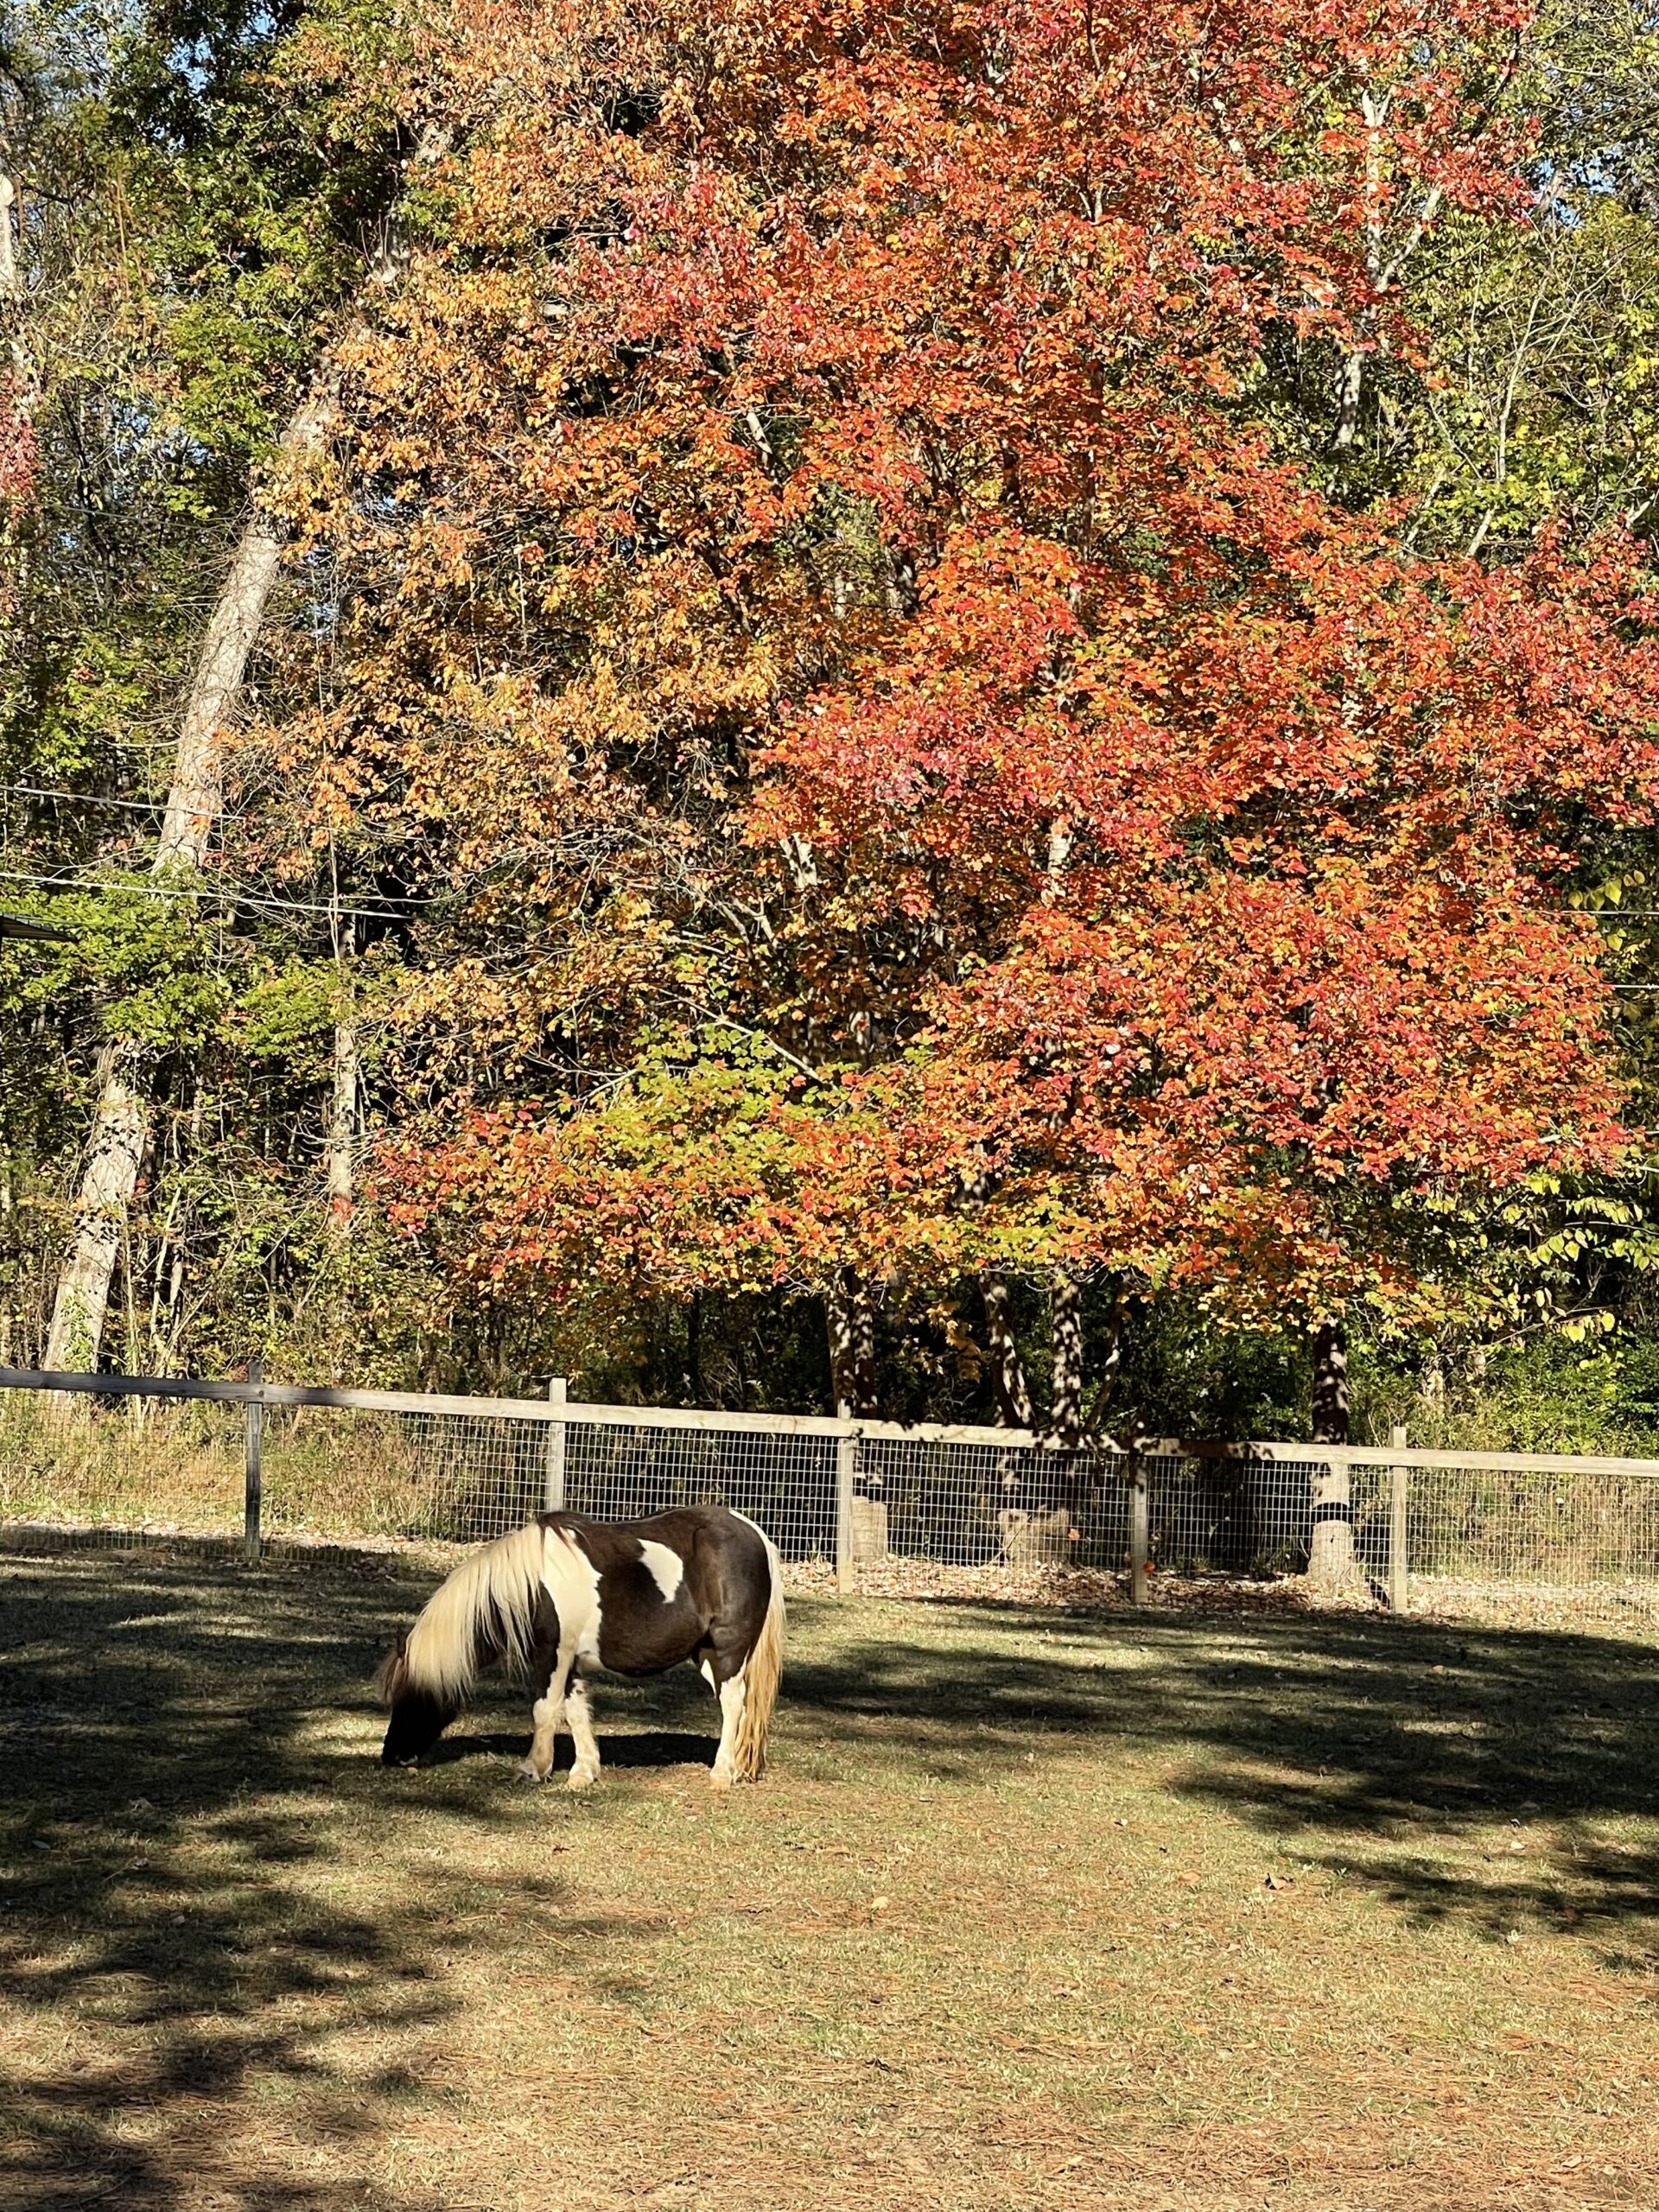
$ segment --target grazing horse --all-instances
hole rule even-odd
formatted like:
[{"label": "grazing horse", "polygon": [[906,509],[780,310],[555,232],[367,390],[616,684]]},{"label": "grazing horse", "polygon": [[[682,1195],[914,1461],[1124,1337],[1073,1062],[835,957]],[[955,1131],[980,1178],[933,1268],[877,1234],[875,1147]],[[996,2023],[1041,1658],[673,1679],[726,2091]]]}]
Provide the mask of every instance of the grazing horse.
[{"label": "grazing horse", "polygon": [[709,1779],[718,1788],[759,1777],[782,1671],[784,1608],[779,1558],[771,1541],[747,1517],[718,1505],[700,1504],[628,1522],[605,1522],[562,1512],[548,1513],[469,1556],[443,1582],[382,1666],[378,1681],[391,1713],[381,1754],[383,1764],[412,1765],[434,1745],[464,1703],[481,1669],[497,1660],[528,1677],[534,1688],[533,1737],[521,1774],[537,1783],[549,1778],[560,1720],[568,1723],[575,1751],[569,1786],[582,1789],[596,1781],[601,1764],[583,1676],[596,1668],[629,1677],[662,1672],[684,1661],[696,1664],[720,1700],[723,1728]]}]

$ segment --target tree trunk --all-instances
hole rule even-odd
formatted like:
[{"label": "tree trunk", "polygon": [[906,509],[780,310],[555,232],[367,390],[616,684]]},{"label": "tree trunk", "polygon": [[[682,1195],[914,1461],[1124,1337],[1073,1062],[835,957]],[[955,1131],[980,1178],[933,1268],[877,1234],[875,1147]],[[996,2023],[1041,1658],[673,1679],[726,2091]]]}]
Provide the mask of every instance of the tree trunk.
[{"label": "tree trunk", "polygon": [[824,1294],[825,1322],[830,1361],[833,1410],[838,1419],[850,1419],[853,1408],[853,1345],[851,1311],[844,1293],[842,1270]]},{"label": "tree trunk", "polygon": [[[175,763],[154,863],[156,876],[173,876],[199,871],[223,802],[219,734],[238,697],[280,563],[281,542],[276,524],[257,511],[245,528],[212,616],[186,702]],[[97,1368],[112,1273],[148,1138],[149,1112],[143,1056],[130,1043],[119,1042],[103,1054],[86,1169],[78,1196],[73,1239],[60,1276],[48,1338],[48,1363],[60,1368]],[[336,386],[331,361],[317,378],[283,435],[283,448],[296,454],[314,451],[321,444]]]},{"label": "tree trunk", "polygon": [[686,1360],[685,1378],[689,1404],[700,1406],[703,1393],[702,1348],[702,1294],[694,1291],[689,1300],[686,1319]]},{"label": "tree trunk", "polygon": [[330,1228],[341,1232],[349,1225],[354,1202],[354,1173],[359,1107],[360,1072],[358,1034],[350,993],[348,961],[356,946],[352,920],[342,921],[336,912],[334,921],[336,977],[341,1001],[334,1027],[332,1091],[325,1144],[325,1165]]},{"label": "tree trunk", "polygon": [[874,1304],[866,1284],[855,1275],[851,1277],[852,1338],[854,1402],[861,1416],[874,1417],[878,1402]]},{"label": "tree trunk", "polygon": [[88,1371],[97,1364],[114,1269],[148,1141],[149,1120],[145,1103],[130,1081],[130,1064],[124,1046],[106,1047],[99,1062],[99,1103],[79,1195],[75,1238],[58,1284],[44,1357],[48,1370]]},{"label": "tree trunk", "polygon": [[1444,1414],[1446,1391],[1446,1375],[1444,1357],[1440,1344],[1431,1344],[1424,1357],[1419,1376],[1419,1394],[1424,1404],[1438,1418]]},{"label": "tree trunk", "polygon": [[981,1280],[986,1313],[992,1383],[999,1425],[1030,1430],[1033,1426],[1033,1409],[1025,1371],[1013,1330],[1006,1278],[992,1272]]},{"label": "tree trunk", "polygon": [[847,1266],[840,1268],[825,1296],[826,1321],[836,1414],[843,1419],[874,1418],[876,1409],[874,1314],[867,1287],[855,1269]]},{"label": "tree trunk", "polygon": [[1052,1352],[1050,1440],[1059,1449],[1072,1452],[1080,1448],[1083,1431],[1083,1346],[1081,1287],[1077,1279],[1069,1269],[1056,1268],[1052,1287]]},{"label": "tree trunk", "polygon": [[[1346,1463],[1326,1465],[1314,1478],[1312,1488],[1313,1525],[1310,1543],[1308,1579],[1311,1585],[1330,1592],[1351,1584],[1355,1573],[1351,1479]],[[1349,1407],[1345,1328],[1340,1320],[1322,1324],[1315,1338],[1312,1406],[1313,1441],[1344,1446],[1349,1440]]]},{"label": "tree trunk", "polygon": [[330,1222],[336,1230],[343,1230],[350,1221],[354,1202],[354,1164],[359,1110],[359,1071],[357,1033],[354,1021],[348,1018],[337,1022],[334,1028],[334,1081],[326,1153],[327,1185]]},{"label": "tree trunk", "polygon": [[[12,224],[16,196],[10,177],[0,173],[0,319],[3,319],[8,358],[15,388],[15,404],[27,423],[33,420],[40,397],[40,376],[23,331],[23,313],[27,302],[26,289],[14,241]],[[22,220],[18,216],[20,238]]]},{"label": "tree trunk", "polygon": [[[178,747],[153,869],[157,877],[199,871],[222,806],[221,732],[237,702],[281,562],[281,525],[257,506],[244,529],[210,620],[181,716]],[[48,1340],[48,1365],[97,1368],[115,1262],[148,1140],[149,1111],[143,1058],[128,1044],[117,1044],[102,1057],[85,1176],[78,1194],[74,1235],[59,1280]],[[343,352],[365,334],[367,322],[359,315],[325,357],[279,441],[281,450],[301,458],[322,449],[335,410]],[[448,143],[448,131],[428,130],[415,157],[417,162],[437,159]],[[378,274],[386,282],[397,269],[396,247],[391,246]]]},{"label": "tree trunk", "polygon": [[1364,354],[1356,349],[1344,355],[1338,377],[1337,416],[1334,445],[1338,451],[1349,450],[1355,443],[1363,388]]}]

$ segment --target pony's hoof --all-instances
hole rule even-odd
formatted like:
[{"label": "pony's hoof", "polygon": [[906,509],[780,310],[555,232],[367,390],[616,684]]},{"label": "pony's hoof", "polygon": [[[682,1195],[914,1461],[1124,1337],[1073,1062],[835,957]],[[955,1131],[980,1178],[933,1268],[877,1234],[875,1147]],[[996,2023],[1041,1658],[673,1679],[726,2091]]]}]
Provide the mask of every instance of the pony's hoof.
[{"label": "pony's hoof", "polygon": [[730,1772],[715,1768],[709,1770],[709,1783],[711,1789],[716,1791],[722,1792],[731,1789],[736,1777]]},{"label": "pony's hoof", "polygon": [[574,1791],[592,1788],[599,1778],[596,1772],[579,1768],[573,1768],[567,1777],[567,1787]]},{"label": "pony's hoof", "polygon": [[517,1773],[519,1778],[528,1783],[540,1784],[547,1779],[546,1775],[538,1770],[527,1759],[518,1767]]}]

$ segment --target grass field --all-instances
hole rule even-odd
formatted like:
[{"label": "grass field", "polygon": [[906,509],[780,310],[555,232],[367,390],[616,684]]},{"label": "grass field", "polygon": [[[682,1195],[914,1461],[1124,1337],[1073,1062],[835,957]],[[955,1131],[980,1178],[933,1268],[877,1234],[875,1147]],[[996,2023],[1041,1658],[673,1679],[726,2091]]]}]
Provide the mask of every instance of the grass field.
[{"label": "grass field", "polygon": [[32,2208],[109,2204],[143,2212],[459,2212],[655,2206],[690,2212],[1049,2212],[1049,2208],[1321,2208],[1321,2212],[1534,2212],[1659,2202],[1659,1651],[1646,1643],[1276,1611],[1068,1615],[984,1605],[798,1600],[772,1770],[761,1787],[715,1798],[695,1767],[712,1753],[712,1702],[694,1677],[600,1694],[609,1772],[586,1797],[520,1785],[523,1700],[493,1692],[426,1771],[384,1773],[366,1678],[390,1631],[430,1586],[406,1567],[266,1566],[80,1552],[0,1562],[0,1793],[6,1887],[0,2048],[0,2202]]}]

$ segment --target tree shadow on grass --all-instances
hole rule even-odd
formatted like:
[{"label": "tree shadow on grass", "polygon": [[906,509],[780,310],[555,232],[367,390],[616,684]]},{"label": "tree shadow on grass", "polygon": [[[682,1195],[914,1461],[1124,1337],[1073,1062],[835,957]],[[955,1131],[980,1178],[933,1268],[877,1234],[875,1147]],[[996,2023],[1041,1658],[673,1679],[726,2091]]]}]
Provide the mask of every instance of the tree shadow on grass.
[{"label": "tree shadow on grass", "polygon": [[1003,1607],[982,1616],[983,1638],[971,1636],[969,1614],[954,1608],[948,1643],[906,1636],[902,1607],[884,1608],[893,1641],[868,1640],[792,1669],[787,1693],[823,1732],[844,1731],[876,1760],[926,1761],[948,1777],[964,1731],[972,1732],[968,1771],[980,1776],[1031,1751],[1106,1747],[1188,1758],[1174,1786],[1348,1875],[1365,1878],[1399,1907],[1423,1921],[1456,1916],[1499,1936],[1527,1915],[1588,1938],[1608,1964],[1659,1965],[1659,1647],[1608,1636],[1461,1628],[1344,1612],[1066,1615]]},{"label": "tree shadow on grass", "polygon": [[[295,1564],[251,1574],[232,1565],[79,1554],[39,1562],[10,1559],[0,1574],[0,1828],[10,1879],[0,1960],[21,2054],[0,2091],[0,2193],[29,2212],[100,2202],[156,2212],[200,2204],[261,2212],[416,2212],[423,2200],[312,2176],[367,2164],[380,2138],[444,2092],[428,2068],[454,2008],[444,1947],[523,1947],[570,1961],[573,1985],[631,1986],[652,1955],[642,1923],[572,1916],[572,1893],[553,1876],[467,1873],[451,1851],[456,1824],[493,1832],[515,1816],[510,1771],[527,1740],[521,1691],[461,1725],[458,1756],[417,1777],[382,1771],[368,1678],[391,1635],[429,1591],[430,1576]],[[786,1681],[778,1762],[828,1757],[872,1778],[924,1771],[977,1785],[1021,1770],[1028,1756],[1147,1764],[1182,1793],[1375,1884],[1402,1911],[1491,1927],[1529,1910],[1586,1939],[1606,1961],[1647,1963],[1656,1924],[1659,1650],[1609,1637],[1461,1630],[1344,1614],[1069,1615],[1040,1610],[849,1606],[804,1601]],[[708,1757],[708,1740],[679,1725],[708,1712],[707,1691],[690,1675],[645,1691],[607,1683],[600,1698],[612,1766]],[[626,1786],[584,1806],[583,1827],[627,1829],[635,1800]],[[1468,1865],[1513,1818],[1526,1849]],[[1463,1858],[1415,1847],[1449,1836]],[[477,1910],[493,1884],[509,1909]]]},{"label": "tree shadow on grass", "polygon": [[[718,1738],[668,1730],[647,1729],[622,1734],[596,1732],[602,1770],[660,1770],[690,1765],[704,1770],[711,1768],[718,1746]],[[480,1758],[522,1761],[528,1747],[530,1730],[480,1733],[468,1731],[463,1725],[451,1729],[421,1764],[422,1770]],[[563,1775],[573,1764],[574,1747],[567,1732],[561,1732],[555,1747],[554,1774]]]},{"label": "tree shadow on grass", "polygon": [[398,1578],[307,1567],[248,1573],[226,1565],[81,1553],[40,1561],[10,1559],[0,1578],[0,1838],[8,1902],[0,1933],[0,1980],[20,2057],[0,2078],[0,2198],[29,2212],[99,2203],[155,2212],[198,2202],[260,2212],[412,2212],[423,2200],[375,2190],[360,2176],[378,2135],[419,2110],[436,2085],[423,2077],[455,2001],[446,1985],[445,1942],[511,1944],[531,1929],[554,1956],[632,1962],[639,1929],[572,1913],[569,1889],[550,1875],[512,1876],[511,1910],[479,1913],[480,1881],[427,1852],[416,1893],[395,1891],[378,1864],[434,1804],[449,1821],[498,1817],[500,1789],[493,1770],[462,1764],[423,1798],[397,1791],[372,1758],[370,1672],[394,1629],[414,1611],[413,1586]]}]

